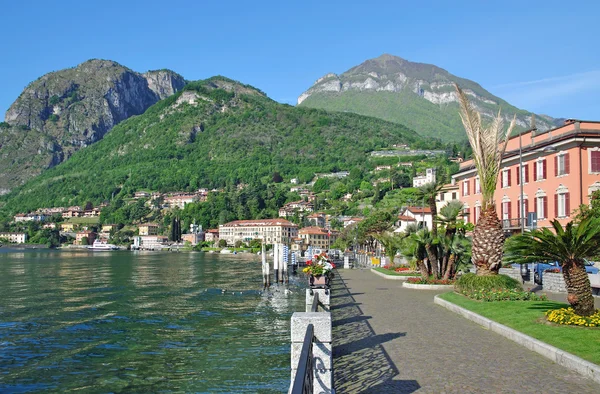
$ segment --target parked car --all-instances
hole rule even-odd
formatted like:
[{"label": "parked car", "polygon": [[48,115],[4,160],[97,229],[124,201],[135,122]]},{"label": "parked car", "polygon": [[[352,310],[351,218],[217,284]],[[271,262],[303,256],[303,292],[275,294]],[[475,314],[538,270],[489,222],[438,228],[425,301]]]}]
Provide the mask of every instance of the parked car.
[{"label": "parked car", "polygon": [[[534,265],[534,282],[537,284],[542,285],[543,279],[543,272],[549,269],[557,269],[562,273],[562,266],[559,265],[557,261],[549,263],[538,263]],[[586,260],[585,265],[586,272],[589,274],[598,274],[600,270],[594,266],[594,263]]]}]

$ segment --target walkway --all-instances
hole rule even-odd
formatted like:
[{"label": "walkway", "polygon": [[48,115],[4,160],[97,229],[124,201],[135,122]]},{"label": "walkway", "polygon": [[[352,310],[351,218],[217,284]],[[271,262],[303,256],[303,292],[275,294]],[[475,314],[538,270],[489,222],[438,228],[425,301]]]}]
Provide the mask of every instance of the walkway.
[{"label": "walkway", "polygon": [[339,270],[333,288],[332,297],[334,374],[336,393],[584,393],[600,393],[599,385],[557,365],[548,360],[433,303],[434,291],[410,290],[401,287],[401,282],[383,279],[366,270]]}]

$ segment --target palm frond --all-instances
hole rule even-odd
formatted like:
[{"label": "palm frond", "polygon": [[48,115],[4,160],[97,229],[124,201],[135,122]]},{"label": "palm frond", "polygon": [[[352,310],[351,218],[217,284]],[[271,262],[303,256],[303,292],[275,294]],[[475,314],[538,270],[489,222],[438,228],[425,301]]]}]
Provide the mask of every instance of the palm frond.
[{"label": "palm frond", "polygon": [[460,107],[460,116],[470,144],[473,150],[473,158],[480,180],[483,203],[482,209],[485,210],[489,204],[493,203],[493,198],[496,187],[497,178],[501,167],[502,157],[506,149],[508,139],[516,123],[516,115],[512,120],[506,132],[503,131],[504,127],[504,121],[499,110],[497,115],[488,126],[483,126],[480,114],[457,84],[455,85]]}]

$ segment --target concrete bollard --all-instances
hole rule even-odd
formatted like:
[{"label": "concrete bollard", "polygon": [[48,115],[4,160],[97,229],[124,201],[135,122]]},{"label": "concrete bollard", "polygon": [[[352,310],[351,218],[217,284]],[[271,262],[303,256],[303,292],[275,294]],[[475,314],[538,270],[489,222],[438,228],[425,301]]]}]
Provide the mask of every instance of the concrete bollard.
[{"label": "concrete bollard", "polygon": [[344,256],[344,264],[343,268],[346,269],[350,269],[349,256]]},{"label": "concrete bollard", "polygon": [[322,309],[327,312],[331,311],[330,310],[330,293],[331,293],[330,289],[306,289],[306,312],[310,312],[314,298],[314,294],[318,294],[320,304],[323,304]]},{"label": "concrete bollard", "polygon": [[310,312],[306,313],[296,312],[292,315],[291,322],[291,382],[293,382],[296,375],[298,364],[307,327],[310,323],[314,325],[313,361],[313,371],[314,393],[333,393],[332,358],[332,324],[331,313],[327,312]]}]

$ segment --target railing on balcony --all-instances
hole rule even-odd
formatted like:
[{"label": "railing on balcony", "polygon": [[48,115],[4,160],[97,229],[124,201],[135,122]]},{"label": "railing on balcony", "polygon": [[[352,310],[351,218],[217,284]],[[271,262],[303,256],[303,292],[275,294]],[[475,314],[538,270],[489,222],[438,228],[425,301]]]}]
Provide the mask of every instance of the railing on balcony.
[{"label": "railing on balcony", "polygon": [[506,230],[519,229],[521,228],[521,223],[523,223],[523,228],[528,228],[528,223],[526,218],[520,219],[522,218],[516,218],[514,219],[503,219],[502,222],[502,228]]}]

